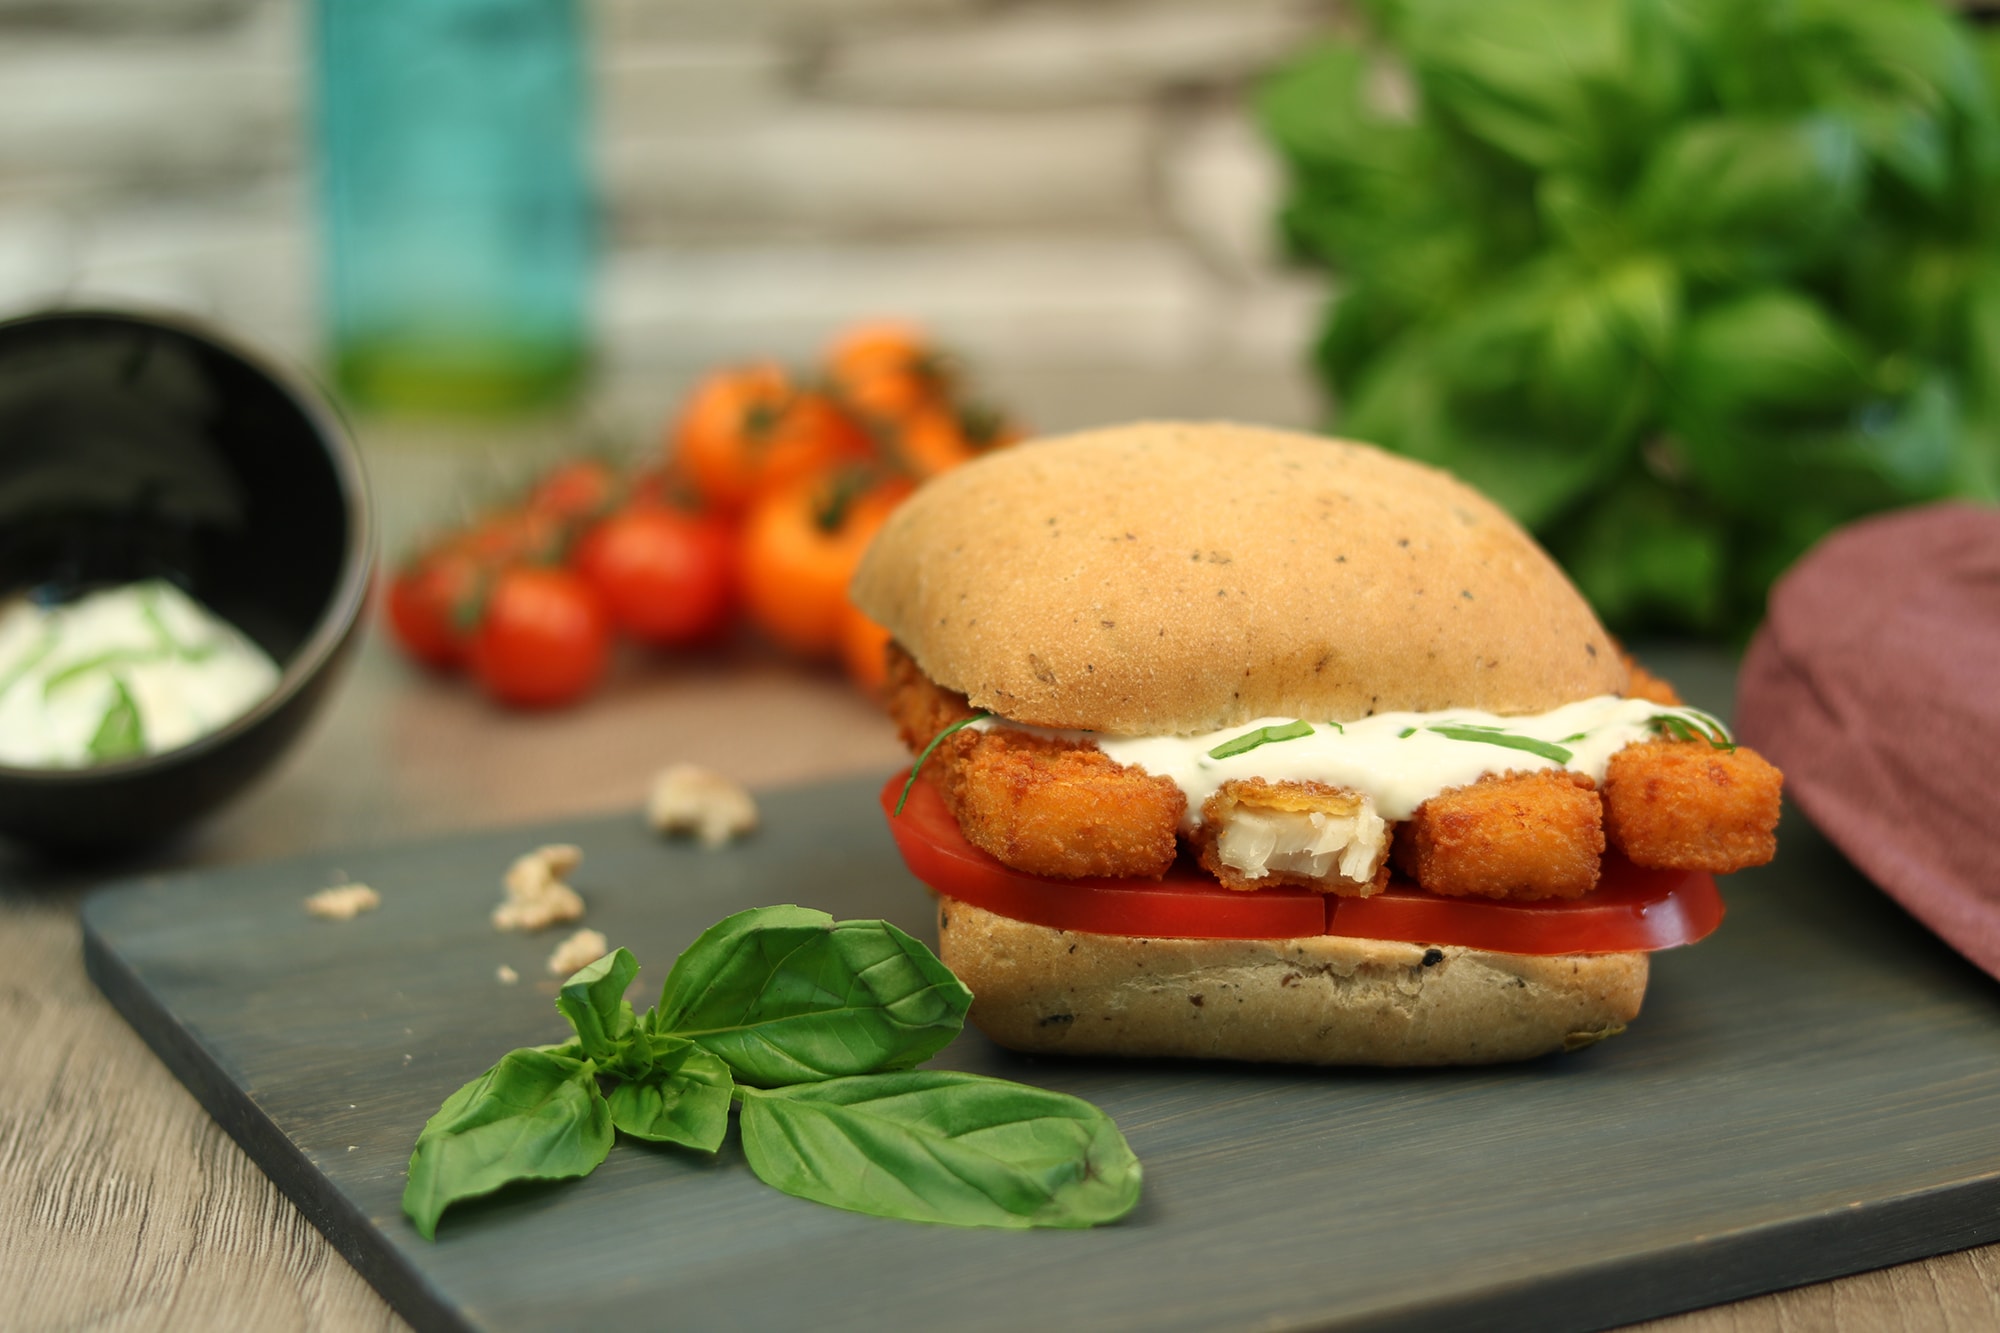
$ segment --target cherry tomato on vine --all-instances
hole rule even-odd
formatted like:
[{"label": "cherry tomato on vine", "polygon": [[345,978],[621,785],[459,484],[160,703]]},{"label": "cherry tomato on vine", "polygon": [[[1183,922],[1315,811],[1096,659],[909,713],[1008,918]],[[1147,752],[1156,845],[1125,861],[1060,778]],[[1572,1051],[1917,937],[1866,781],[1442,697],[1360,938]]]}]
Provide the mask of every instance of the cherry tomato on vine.
[{"label": "cherry tomato on vine", "polygon": [[466,649],[484,579],[484,568],[478,560],[461,551],[441,550],[425,554],[405,566],[390,580],[385,601],[386,616],[398,645],[413,659],[433,669],[450,672],[464,665]]},{"label": "cherry tomato on vine", "polygon": [[525,506],[527,510],[573,522],[591,519],[609,511],[617,500],[622,484],[618,471],[606,460],[595,458],[575,458],[558,463],[539,478],[529,492]]},{"label": "cherry tomato on vine", "polygon": [[611,642],[611,622],[595,590],[580,575],[566,569],[534,566],[512,566],[499,571],[486,595],[482,616],[468,646],[468,664],[481,687],[497,701],[517,707],[546,707],[568,702],[587,692],[603,674]]},{"label": "cherry tomato on vine", "polygon": [[554,512],[524,507],[491,511],[474,522],[470,527],[447,538],[438,549],[464,555],[492,569],[509,563],[552,563],[560,557],[568,535],[566,521]]},{"label": "cherry tomato on vine", "polygon": [[754,622],[776,643],[803,656],[831,657],[838,648],[847,585],[868,543],[911,486],[901,478],[884,478],[877,469],[844,466],[804,479],[764,497],[749,515],[743,535],[742,568],[744,602]]},{"label": "cherry tomato on vine", "polygon": [[838,641],[840,658],[849,677],[871,697],[881,697],[886,683],[887,665],[886,650],[891,637],[889,632],[849,602],[843,606],[839,624]]},{"label": "cherry tomato on vine", "polygon": [[870,418],[894,423],[948,400],[954,380],[949,361],[918,327],[897,321],[877,321],[856,325],[839,336],[828,349],[826,364],[837,393],[850,407]]},{"label": "cherry tomato on vine", "polygon": [[872,453],[873,443],[864,428],[825,396],[800,389],[774,364],[760,364],[715,372],[696,387],[673,429],[674,455],[709,505],[725,513],[739,512],[763,494],[843,459],[862,459]]},{"label": "cherry tomato on vine", "polygon": [[655,504],[622,509],[588,531],[574,550],[574,566],[597,591],[616,624],[639,641],[661,647],[685,646],[714,638],[730,623],[736,602],[734,529],[719,519]]}]

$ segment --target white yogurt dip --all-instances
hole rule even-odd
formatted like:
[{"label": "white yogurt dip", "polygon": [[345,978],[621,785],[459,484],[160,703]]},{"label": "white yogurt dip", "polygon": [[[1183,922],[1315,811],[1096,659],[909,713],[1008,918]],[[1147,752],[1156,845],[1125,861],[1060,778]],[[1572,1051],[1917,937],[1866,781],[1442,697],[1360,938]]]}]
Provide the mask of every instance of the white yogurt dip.
[{"label": "white yogurt dip", "polygon": [[75,768],[174,749],[230,723],[270,693],[280,680],[280,669],[260,647],[172,584],[156,580],[91,593],[71,603],[46,608],[23,598],[0,605],[0,764],[37,768]]}]

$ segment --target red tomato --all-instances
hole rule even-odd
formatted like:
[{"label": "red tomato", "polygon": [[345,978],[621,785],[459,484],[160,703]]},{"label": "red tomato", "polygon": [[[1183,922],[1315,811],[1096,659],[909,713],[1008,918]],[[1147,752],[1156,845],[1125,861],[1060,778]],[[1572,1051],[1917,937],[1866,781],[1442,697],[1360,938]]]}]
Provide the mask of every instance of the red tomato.
[{"label": "red tomato", "polygon": [[1294,938],[1324,934],[1463,946],[1524,954],[1657,950],[1696,941],[1711,932],[1721,921],[1724,904],[1707,873],[1643,870],[1615,855],[1606,856],[1600,889],[1580,900],[1520,903],[1443,898],[1400,882],[1371,899],[1342,898],[1294,888],[1230,891],[1199,870],[1178,866],[1160,881],[1133,879],[1057,880],[1014,871],[966,841],[940,795],[926,780],[913,783],[900,815],[893,813],[908,776],[900,773],[885,785],[880,798],[900,851],[914,876],[941,893],[1015,919],[1058,928],[1119,935],[1171,938]]},{"label": "red tomato", "polygon": [[575,553],[575,567],[596,589],[615,622],[636,639],[657,646],[682,646],[712,638],[729,624],[735,605],[734,536],[729,524],[665,507],[631,507],[611,516],[585,535]]},{"label": "red tomato", "polygon": [[518,707],[545,707],[569,702],[589,690],[601,675],[608,657],[611,631],[608,617],[596,592],[578,574],[559,568],[515,566],[497,574],[468,650],[469,666],[480,685],[495,700]]},{"label": "red tomato", "polygon": [[386,614],[397,642],[411,658],[440,671],[462,667],[484,572],[479,561],[462,552],[442,551],[429,554],[409,564],[391,580],[385,601]]}]

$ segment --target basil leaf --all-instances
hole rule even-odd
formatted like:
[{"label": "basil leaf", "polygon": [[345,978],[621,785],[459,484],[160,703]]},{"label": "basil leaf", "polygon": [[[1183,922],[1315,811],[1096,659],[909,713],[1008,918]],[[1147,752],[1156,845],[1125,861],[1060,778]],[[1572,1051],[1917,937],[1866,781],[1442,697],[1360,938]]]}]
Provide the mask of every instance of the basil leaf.
[{"label": "basil leaf", "polygon": [[1801,413],[1838,412],[1859,401],[1868,387],[1864,351],[1857,339],[1814,299],[1787,289],[1773,288],[1750,292],[1712,306],[1690,324],[1674,374],[1677,411],[1697,429],[1716,419],[1738,418],[1753,413]]},{"label": "basil leaf", "polygon": [[1686,94],[1685,58],[1660,4],[1643,2],[1566,4],[1553,8],[1542,0],[1483,0],[1476,4],[1413,4],[1385,6],[1391,31],[1424,76],[1424,91],[1442,115],[1473,137],[1529,166],[1545,169],[1571,167],[1610,172],[1653,136],[1657,123],[1674,112]]},{"label": "basil leaf", "polygon": [[1673,250],[1701,277],[1753,281],[1781,276],[1799,267],[1850,224],[1865,184],[1865,160],[1851,125],[1830,114],[1787,120],[1720,117],[1692,121],[1660,145],[1637,192],[1636,206],[1639,223],[1656,243]]},{"label": "basil leaf", "polygon": [[123,679],[113,678],[114,698],[101,720],[88,745],[88,752],[94,761],[105,762],[143,754],[145,750],[144,734],[136,703]]},{"label": "basil leaf", "polygon": [[935,1054],[961,1029],[971,993],[919,942],[882,920],[835,922],[823,913],[786,905],[738,913],[708,930],[678,959],[666,982],[652,1026],[655,1031],[690,1038],[723,1060],[741,1083],[769,1086],[907,1068]]},{"label": "basil leaf", "polygon": [[633,954],[621,947],[579,970],[563,984],[555,1005],[570,1022],[586,1055],[598,1061],[609,1061],[630,1045],[635,1027],[633,1008],[622,996],[641,969]]},{"label": "basil leaf", "polygon": [[648,1141],[673,1143],[711,1153],[721,1147],[727,1128],[734,1081],[726,1064],[686,1039],[651,1034],[650,1071],[644,1078],[626,1080],[613,1089],[607,1099],[612,1122],[620,1132]]},{"label": "basil leaf", "polygon": [[1208,751],[1209,758],[1222,759],[1249,752],[1265,744],[1302,738],[1313,734],[1313,727],[1301,719],[1290,723],[1261,727],[1237,736],[1219,744]]},{"label": "basil leaf", "polygon": [[1718,629],[1722,623],[1729,551],[1722,524],[1680,489],[1635,469],[1552,537],[1551,546],[1594,607],[1608,620],[1629,624],[1661,619],[1704,630]]},{"label": "basil leaf", "polygon": [[745,1095],[741,1118],[744,1155],[758,1178],[786,1193],[847,1210],[885,1217],[963,1226],[1080,1228],[1117,1220],[1137,1204],[1142,1168],[1115,1124],[1099,1108],[1064,1094],[965,1073],[927,1070],[828,1081]]},{"label": "basil leaf", "polygon": [[510,1052],[489,1070],[454,1093],[422,1129],[411,1157],[401,1206],[423,1237],[434,1240],[438,1219],[450,1204],[488,1193],[516,1180],[569,1178],[586,1175],[605,1159],[613,1143],[612,1120],[591,1064],[546,1051],[523,1049]]}]

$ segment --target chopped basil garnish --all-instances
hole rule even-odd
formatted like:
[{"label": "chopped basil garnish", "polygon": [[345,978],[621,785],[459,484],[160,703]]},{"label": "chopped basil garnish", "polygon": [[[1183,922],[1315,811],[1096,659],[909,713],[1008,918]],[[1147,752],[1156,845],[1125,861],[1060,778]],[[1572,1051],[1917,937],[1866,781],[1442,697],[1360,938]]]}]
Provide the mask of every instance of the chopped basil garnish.
[{"label": "chopped basil garnish", "polygon": [[1301,738],[1313,734],[1313,727],[1301,719],[1289,723],[1258,728],[1228,740],[1209,750],[1208,754],[1211,759],[1222,759],[1245,753],[1266,744]]},{"label": "chopped basil garnish", "polygon": [[1728,732],[1716,718],[1700,710],[1690,708],[1685,711],[1693,717],[1676,714],[1656,714],[1648,719],[1648,724],[1657,731],[1668,733],[1680,742],[1706,741],[1715,749],[1732,752],[1737,748]]},{"label": "chopped basil garnish", "polygon": [[114,698],[102,718],[89,744],[89,754],[94,761],[105,762],[132,757],[145,751],[145,737],[136,702],[122,679],[113,678]]},{"label": "chopped basil garnish", "polygon": [[1574,755],[1572,751],[1554,743],[1483,727],[1447,724],[1429,726],[1425,729],[1455,740],[1486,743],[1531,753],[1566,765]]},{"label": "chopped basil garnish", "polygon": [[920,754],[912,768],[900,795],[893,814],[899,815],[922,767],[938,745],[951,735],[976,722],[991,717],[989,713],[979,712],[950,725],[938,733]]},{"label": "chopped basil garnish", "polygon": [[159,650],[118,648],[108,650],[66,665],[51,673],[43,682],[43,698],[47,699],[60,689],[86,677],[121,666],[146,664],[162,660],[163,655]]}]

